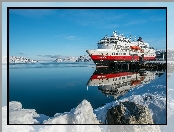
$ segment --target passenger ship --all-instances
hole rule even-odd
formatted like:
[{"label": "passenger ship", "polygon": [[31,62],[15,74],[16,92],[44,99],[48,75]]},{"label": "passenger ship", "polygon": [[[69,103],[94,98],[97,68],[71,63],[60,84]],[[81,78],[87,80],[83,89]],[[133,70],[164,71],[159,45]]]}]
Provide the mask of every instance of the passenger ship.
[{"label": "passenger ship", "polygon": [[156,59],[156,52],[153,47],[149,47],[149,44],[144,42],[143,41],[141,37],[139,37],[137,41],[131,41],[131,35],[130,38],[123,37],[125,36],[123,35],[118,35],[116,31],[114,31],[112,36],[109,36],[111,37],[106,36],[97,43],[98,45],[98,49],[94,50],[86,50],[86,51],[97,66],[101,66],[110,65],[111,63],[118,62],[128,62],[147,61],[152,61]]}]

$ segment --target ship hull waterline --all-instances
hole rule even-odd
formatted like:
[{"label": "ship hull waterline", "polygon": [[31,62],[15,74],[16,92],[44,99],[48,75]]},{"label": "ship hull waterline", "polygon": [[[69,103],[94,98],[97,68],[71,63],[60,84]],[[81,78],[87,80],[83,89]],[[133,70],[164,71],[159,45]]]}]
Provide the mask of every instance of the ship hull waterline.
[{"label": "ship hull waterline", "polygon": [[133,62],[148,61],[153,61],[157,58],[153,57],[146,57],[142,58],[138,56],[101,56],[93,55],[91,56],[90,56],[93,61],[96,65],[96,66],[100,67],[98,66],[110,66],[115,63],[124,63],[122,62],[129,63]]}]

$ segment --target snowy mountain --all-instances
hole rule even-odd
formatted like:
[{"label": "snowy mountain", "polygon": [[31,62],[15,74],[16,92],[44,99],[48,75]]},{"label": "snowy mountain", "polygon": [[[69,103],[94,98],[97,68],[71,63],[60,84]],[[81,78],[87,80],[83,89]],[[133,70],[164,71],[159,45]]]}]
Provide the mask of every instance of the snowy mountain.
[{"label": "snowy mountain", "polygon": [[89,57],[91,56],[83,55],[85,56],[72,57],[74,56],[65,57],[61,57],[57,58],[54,62],[88,62],[93,60]]},{"label": "snowy mountain", "polygon": [[[11,56],[9,56],[9,63],[35,63],[39,61],[35,60],[34,60],[23,57]],[[7,63],[7,56],[3,56],[2,59],[2,63]]]}]

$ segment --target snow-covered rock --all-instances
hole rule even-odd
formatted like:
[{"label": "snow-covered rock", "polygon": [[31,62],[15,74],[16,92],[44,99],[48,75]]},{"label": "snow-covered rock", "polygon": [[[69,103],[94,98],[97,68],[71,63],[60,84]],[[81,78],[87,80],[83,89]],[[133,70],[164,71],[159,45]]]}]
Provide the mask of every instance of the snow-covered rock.
[{"label": "snow-covered rock", "polygon": [[127,102],[121,102],[120,105],[118,105],[114,107],[109,110],[108,110],[106,119],[107,119],[108,124],[153,124],[153,120],[151,115],[150,114],[149,109],[145,106],[140,105],[133,103],[135,102],[131,102],[125,101]]}]

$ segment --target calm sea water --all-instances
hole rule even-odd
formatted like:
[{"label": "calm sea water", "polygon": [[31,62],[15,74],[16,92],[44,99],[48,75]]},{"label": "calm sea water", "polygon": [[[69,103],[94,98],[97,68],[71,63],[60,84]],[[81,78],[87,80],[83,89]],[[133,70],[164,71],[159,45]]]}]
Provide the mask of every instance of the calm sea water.
[{"label": "calm sea water", "polygon": [[54,116],[54,114],[59,113],[68,112],[75,107],[85,99],[89,101],[94,109],[100,107],[105,104],[115,100],[112,96],[107,96],[100,91],[97,86],[89,86],[87,91],[87,85],[88,81],[96,69],[91,67],[96,66],[92,63],[51,63],[47,63],[27,64],[10,64],[9,68],[9,101],[18,101],[22,103],[22,107],[26,109],[35,109],[37,113],[42,114],[49,116]]},{"label": "calm sea water", "polygon": [[75,107],[85,99],[89,101],[94,109],[101,106],[105,103],[111,102],[114,98],[108,98],[97,89],[97,87],[88,87],[88,91],[86,85],[89,79],[95,70],[96,69],[91,67],[95,64],[85,63],[42,63],[40,64],[14,64],[10,65],[9,74],[9,101],[18,101],[22,103],[23,108],[27,109],[36,109],[37,113],[52,116],[57,113],[68,112]]}]

